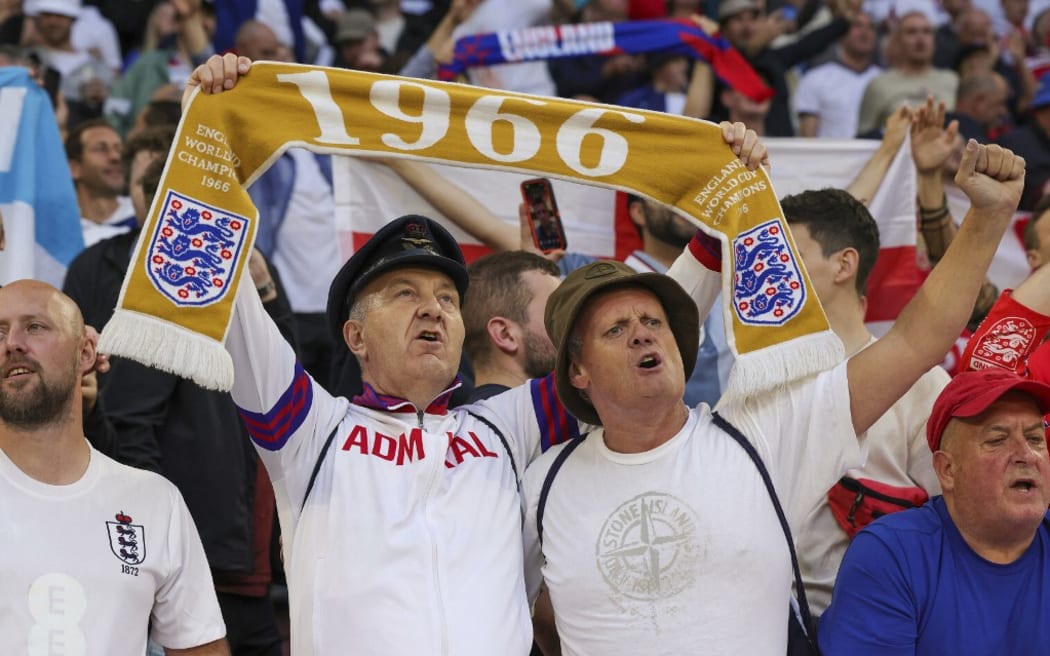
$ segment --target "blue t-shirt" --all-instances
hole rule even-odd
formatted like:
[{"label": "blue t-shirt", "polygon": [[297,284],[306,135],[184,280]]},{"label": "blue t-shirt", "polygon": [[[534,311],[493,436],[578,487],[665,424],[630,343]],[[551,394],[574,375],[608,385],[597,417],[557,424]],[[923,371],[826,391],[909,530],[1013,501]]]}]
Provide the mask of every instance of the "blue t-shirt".
[{"label": "blue t-shirt", "polygon": [[848,654],[937,656],[949,654],[1018,656],[1050,653],[1050,521],[1043,521],[1030,548],[1016,561],[1007,565],[994,564],[977,555],[965,542],[949,516],[942,496],[935,497],[921,508],[901,512],[879,519],[857,535],[847,550],[837,577],[830,607],[822,617],[818,633],[820,646],[825,656]]}]

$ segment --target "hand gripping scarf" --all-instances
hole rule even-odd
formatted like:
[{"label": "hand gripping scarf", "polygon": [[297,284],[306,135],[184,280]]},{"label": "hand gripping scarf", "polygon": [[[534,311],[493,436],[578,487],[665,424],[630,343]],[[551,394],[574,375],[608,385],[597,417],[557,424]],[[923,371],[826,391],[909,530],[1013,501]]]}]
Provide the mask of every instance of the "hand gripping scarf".
[{"label": "hand gripping scarf", "polygon": [[748,171],[724,142],[719,128],[710,123],[666,114],[438,82],[288,64],[258,63],[233,89],[214,96],[196,92],[185,112],[111,322],[104,329],[99,349],[180,375],[210,389],[229,390],[233,379],[232,361],[223,347],[240,278],[246,274],[258,216],[245,189],[290,146],[340,155],[381,155],[545,175],[632,192],[672,207],[723,243],[723,278],[727,339],[739,358],[729,393],[748,395],[827,368],[842,359],[841,342],[833,335],[796,253],[773,190],[764,170]]}]

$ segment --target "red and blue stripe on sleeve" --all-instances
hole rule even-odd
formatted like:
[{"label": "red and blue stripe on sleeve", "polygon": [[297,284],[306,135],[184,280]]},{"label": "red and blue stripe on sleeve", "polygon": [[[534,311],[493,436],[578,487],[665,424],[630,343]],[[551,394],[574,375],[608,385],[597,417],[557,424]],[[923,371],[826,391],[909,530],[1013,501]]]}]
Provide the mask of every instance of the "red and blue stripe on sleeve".
[{"label": "red and blue stripe on sleeve", "polygon": [[255,413],[239,408],[240,415],[252,440],[260,447],[272,451],[280,450],[295,431],[301,426],[307,415],[312,404],[312,387],[311,380],[300,364],[296,361],[293,379],[288,388],[267,413]]},{"label": "red and blue stripe on sleeve", "polygon": [[535,414],[540,431],[540,445],[543,452],[555,445],[575,439],[579,437],[579,422],[563,406],[557,397],[553,372],[544,377],[530,381],[530,388]]}]

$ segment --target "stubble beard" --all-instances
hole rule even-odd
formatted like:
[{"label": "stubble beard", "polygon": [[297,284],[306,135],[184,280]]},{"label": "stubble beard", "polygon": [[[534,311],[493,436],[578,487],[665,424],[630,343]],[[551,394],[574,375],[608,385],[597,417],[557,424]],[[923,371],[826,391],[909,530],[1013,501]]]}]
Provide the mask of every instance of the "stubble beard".
[{"label": "stubble beard", "polygon": [[544,335],[538,335],[530,331],[525,333],[524,345],[525,349],[525,360],[524,367],[526,375],[530,378],[542,378],[551,372],[555,365],[556,355],[549,339]]},{"label": "stubble beard", "polygon": [[10,427],[22,430],[34,430],[63,421],[69,413],[73,393],[77,390],[78,378],[74,372],[70,377],[53,384],[49,383],[41,377],[39,385],[23,394],[5,392],[0,387],[0,421]]},{"label": "stubble beard", "polygon": [[[658,208],[659,216],[647,215],[646,228],[651,236],[663,242],[682,249],[688,244],[697,229],[665,208]],[[653,208],[647,208],[647,213],[653,212]]]}]

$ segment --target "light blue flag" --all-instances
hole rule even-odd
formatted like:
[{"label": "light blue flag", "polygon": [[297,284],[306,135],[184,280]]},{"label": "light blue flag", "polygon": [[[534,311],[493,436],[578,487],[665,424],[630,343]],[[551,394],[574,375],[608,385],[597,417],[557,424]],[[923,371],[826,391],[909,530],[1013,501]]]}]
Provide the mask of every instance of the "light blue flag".
[{"label": "light blue flag", "polygon": [[71,261],[84,247],[79,211],[74,187],[52,107],[47,93],[33,81],[27,68],[8,66],[0,68],[0,205],[6,236],[6,249],[0,253],[0,285],[22,278],[36,278],[61,287],[66,269]]}]

